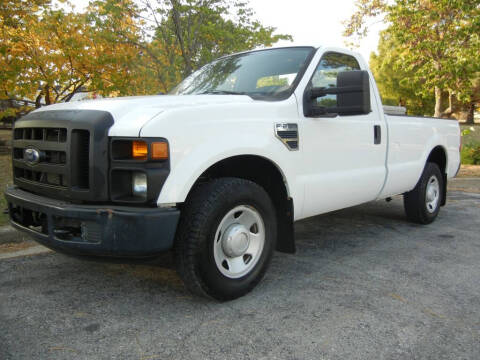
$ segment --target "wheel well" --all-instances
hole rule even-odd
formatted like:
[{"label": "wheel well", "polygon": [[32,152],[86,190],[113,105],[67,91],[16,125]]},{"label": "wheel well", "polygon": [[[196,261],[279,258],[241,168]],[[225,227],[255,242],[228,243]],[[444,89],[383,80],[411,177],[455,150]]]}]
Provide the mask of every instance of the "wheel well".
[{"label": "wheel well", "polygon": [[295,251],[294,240],[293,217],[293,201],[288,195],[287,188],[282,174],[276,165],[268,159],[259,156],[251,155],[243,155],[228,158],[220,161],[208,168],[198,179],[192,189],[198,184],[213,179],[223,177],[236,177],[252,181],[261,186],[268,194],[272,200],[277,213],[277,251],[292,253]]},{"label": "wheel well", "polygon": [[447,185],[447,176],[446,172],[447,160],[446,153],[443,147],[437,145],[431,152],[428,157],[427,162],[431,162],[437,164],[441,172],[443,177],[442,200],[441,206],[446,205]]},{"label": "wheel well", "polygon": [[446,173],[446,166],[447,162],[445,150],[440,146],[436,146],[431,152],[427,160],[427,162],[431,162],[436,163],[439,167],[442,173],[442,174]]}]

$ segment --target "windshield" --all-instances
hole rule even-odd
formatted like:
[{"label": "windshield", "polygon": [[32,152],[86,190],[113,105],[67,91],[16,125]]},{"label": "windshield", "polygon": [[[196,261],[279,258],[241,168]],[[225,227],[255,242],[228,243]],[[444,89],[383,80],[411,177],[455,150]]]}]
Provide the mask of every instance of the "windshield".
[{"label": "windshield", "polygon": [[205,94],[239,94],[262,98],[266,97],[277,98],[282,97],[291,93],[299,73],[303,72],[307,65],[314,48],[310,47],[295,47],[257,51],[225,57],[206,65],[188,77],[173,89],[170,93],[174,95]]}]

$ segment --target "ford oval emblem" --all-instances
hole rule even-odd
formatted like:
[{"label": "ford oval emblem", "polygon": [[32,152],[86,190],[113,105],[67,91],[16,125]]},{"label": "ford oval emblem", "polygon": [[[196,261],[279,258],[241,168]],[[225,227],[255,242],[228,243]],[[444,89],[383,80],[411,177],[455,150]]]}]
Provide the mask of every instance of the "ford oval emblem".
[{"label": "ford oval emblem", "polygon": [[38,150],[32,148],[28,148],[24,150],[24,158],[28,163],[32,165],[37,164],[40,160],[40,154]]}]

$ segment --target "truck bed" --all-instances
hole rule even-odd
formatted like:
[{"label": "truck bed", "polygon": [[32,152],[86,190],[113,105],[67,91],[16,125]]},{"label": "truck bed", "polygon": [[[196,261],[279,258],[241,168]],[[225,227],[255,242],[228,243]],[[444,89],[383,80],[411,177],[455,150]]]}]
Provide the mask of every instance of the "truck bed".
[{"label": "truck bed", "polygon": [[446,173],[448,178],[454,177],[458,171],[460,161],[459,150],[460,144],[459,125],[457,120],[444,119],[427,117],[391,115],[386,114],[385,118],[388,130],[387,170],[388,176],[381,196],[388,196],[405,192],[413,189],[421,175],[428,156],[435,144],[441,144],[447,155]]}]

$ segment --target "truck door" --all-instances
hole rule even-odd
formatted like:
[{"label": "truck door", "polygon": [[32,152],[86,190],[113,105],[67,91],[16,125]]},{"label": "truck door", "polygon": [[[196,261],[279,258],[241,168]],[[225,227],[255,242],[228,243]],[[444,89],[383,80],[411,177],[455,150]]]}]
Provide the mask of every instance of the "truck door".
[{"label": "truck door", "polygon": [[[305,186],[305,197],[302,217],[309,216],[358,204],[375,199],[383,186],[386,174],[385,160],[386,154],[386,132],[380,122],[374,89],[370,80],[371,104],[372,112],[368,114],[356,115],[346,115],[331,117],[306,117],[300,112],[299,130],[300,136],[300,149],[303,153],[302,158],[301,172]],[[355,56],[334,52],[327,52],[322,55],[308,84],[306,90],[313,87],[335,87],[338,73],[343,71],[360,70],[359,64]],[[336,95],[328,95],[317,99],[318,105],[327,107],[336,106]]]}]

